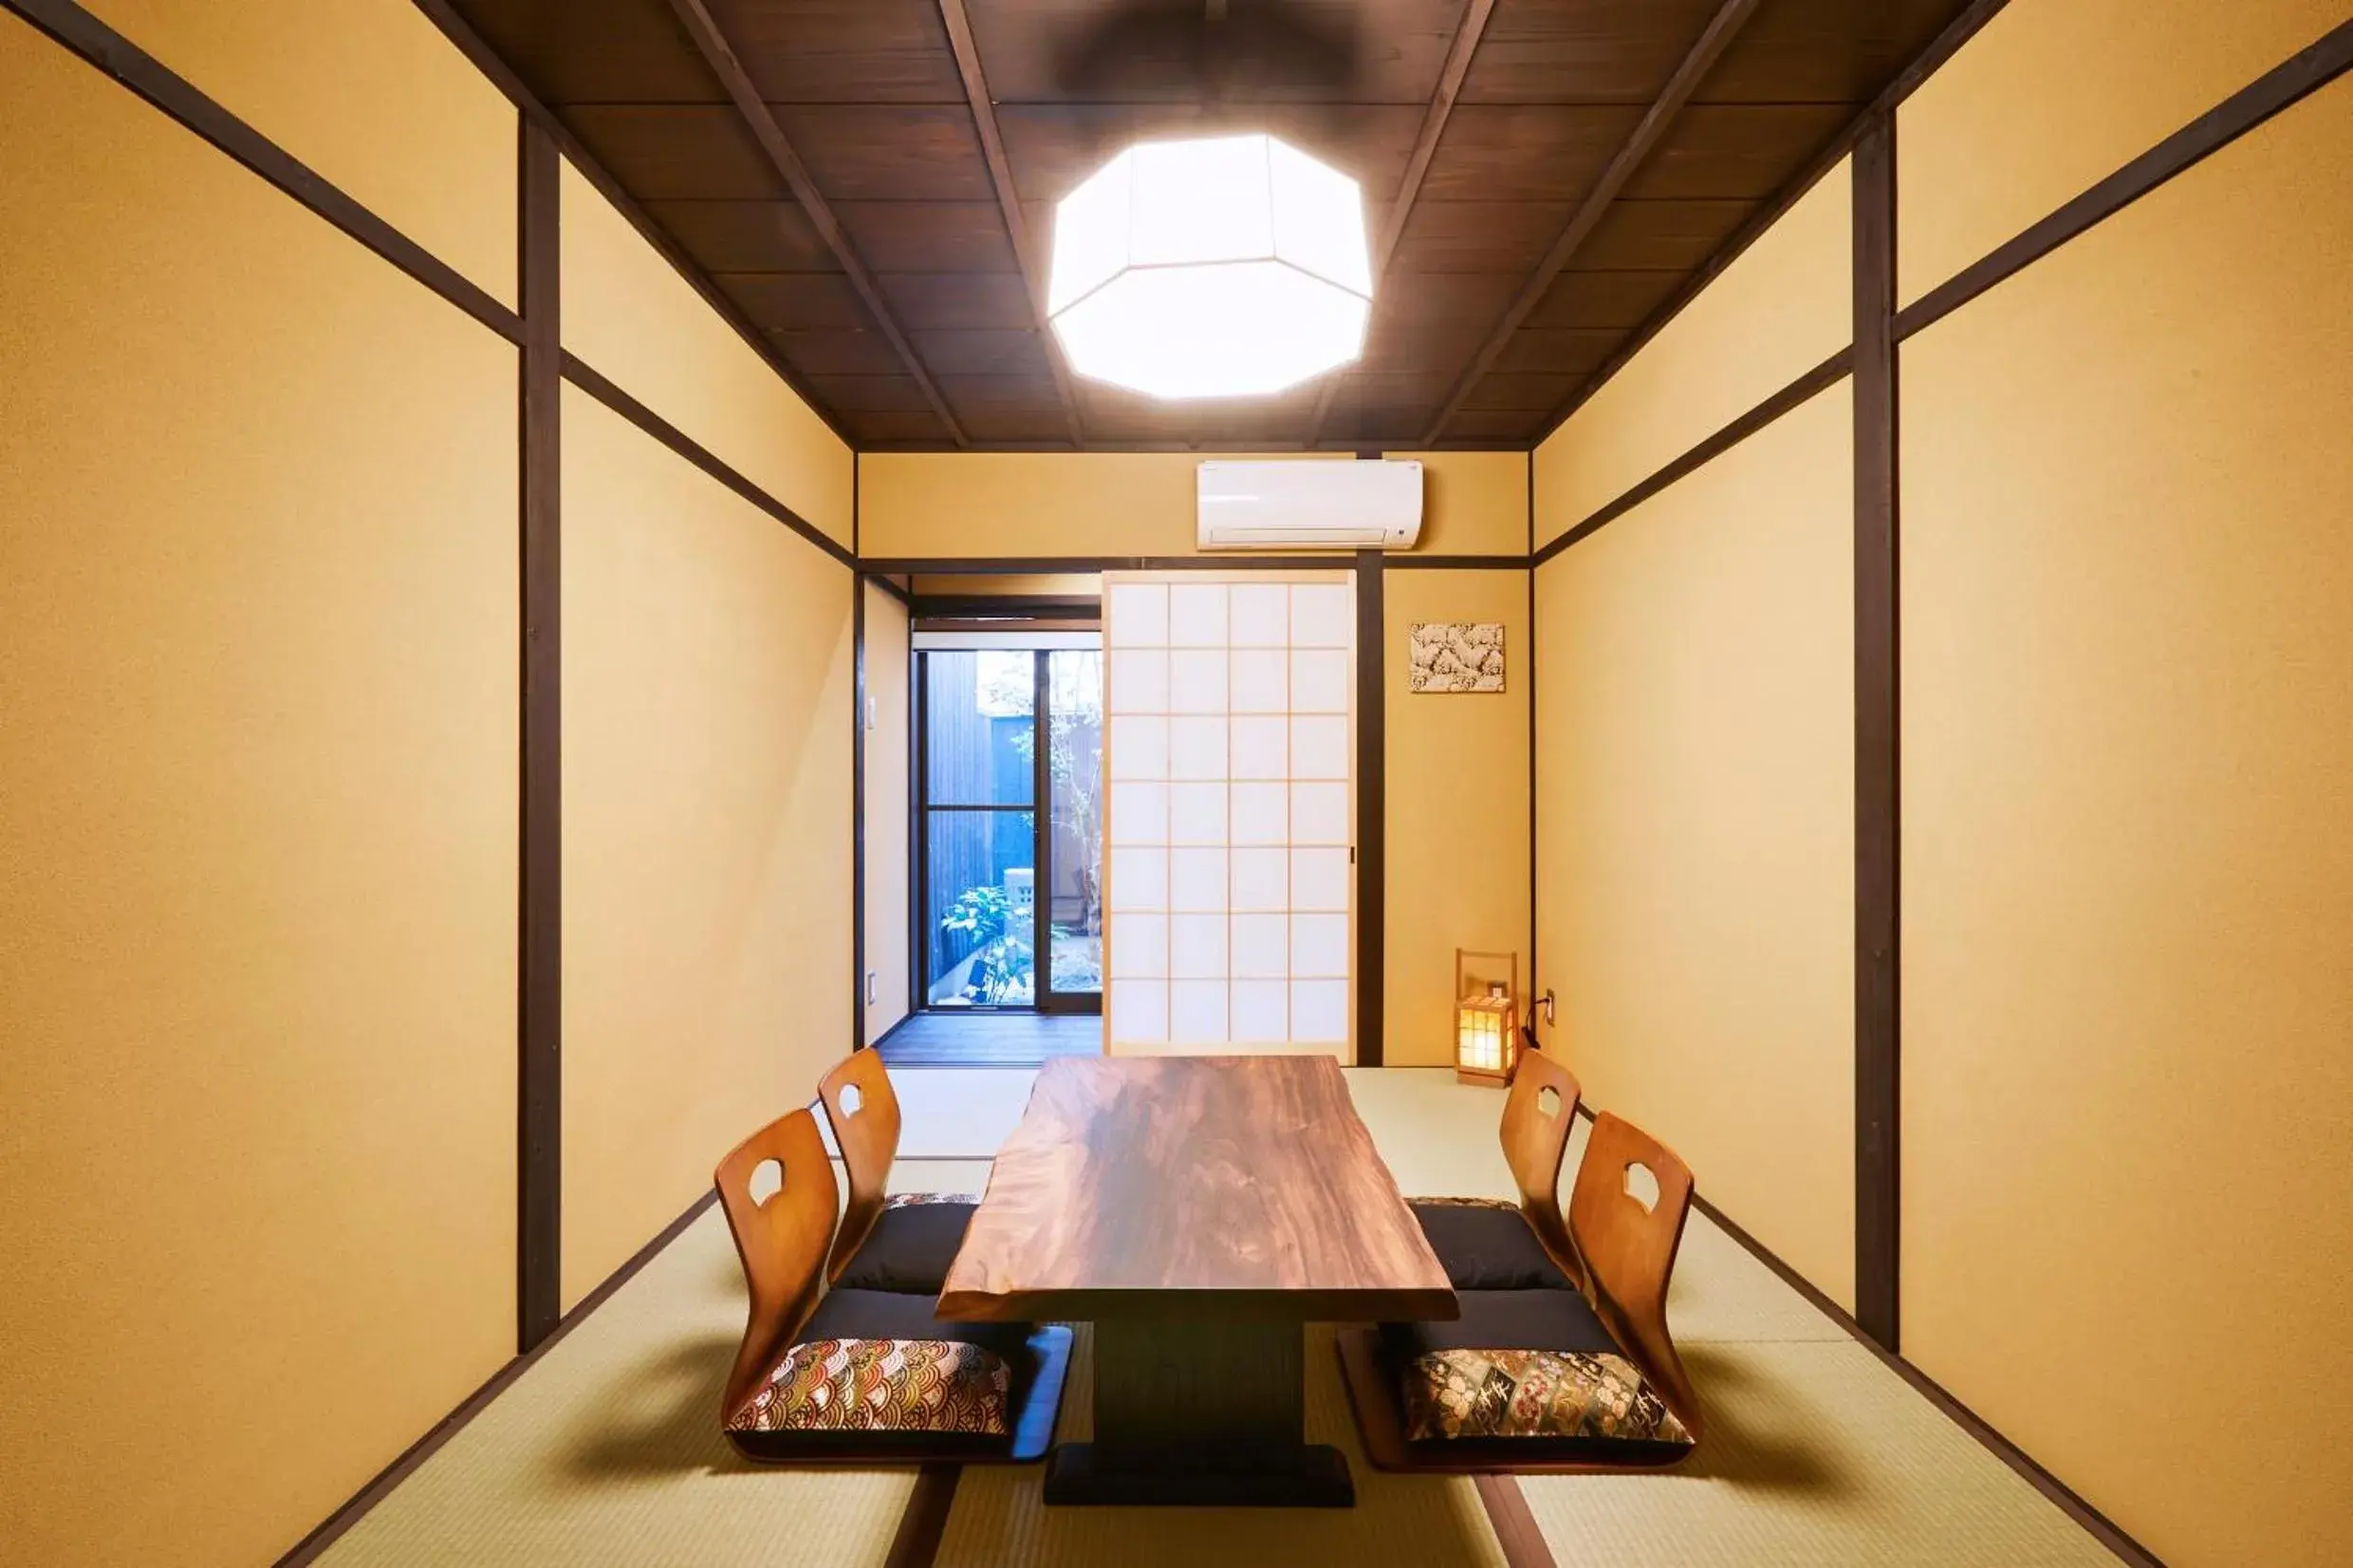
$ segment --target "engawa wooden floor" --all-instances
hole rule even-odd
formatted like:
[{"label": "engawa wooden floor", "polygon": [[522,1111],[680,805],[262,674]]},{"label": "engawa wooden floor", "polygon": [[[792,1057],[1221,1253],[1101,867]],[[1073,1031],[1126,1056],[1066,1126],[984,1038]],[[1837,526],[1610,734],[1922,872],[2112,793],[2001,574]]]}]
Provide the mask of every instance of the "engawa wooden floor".
[{"label": "engawa wooden floor", "polygon": [[884,1061],[893,1069],[914,1066],[1036,1066],[1051,1056],[1101,1054],[1103,1041],[1102,1015],[968,1010],[912,1013],[877,1044]]},{"label": "engawa wooden floor", "polygon": [[[326,1564],[762,1565],[778,1568],[886,1563],[917,1484],[913,1470],[788,1472],[752,1469],[734,1459],[715,1431],[717,1393],[744,1319],[741,1276],[720,1216],[708,1212],[326,1552]],[[1553,1562],[1633,1568],[2059,1568],[2113,1562],[2089,1537],[1703,1217],[1692,1216],[1671,1301],[1671,1319],[1714,1422],[1707,1448],[1680,1472],[1642,1477],[1522,1478],[1518,1485]],[[1337,1513],[1043,1508],[1036,1467],[963,1472],[935,1558],[957,1568],[1008,1564],[1349,1564],[1351,1568],[1422,1568],[1543,1561],[1541,1554],[1508,1558],[1470,1481],[1383,1477],[1362,1465],[1325,1340],[1308,1359],[1310,1434],[1348,1451],[1360,1480],[1360,1507]],[[1394,1173],[1408,1192],[1509,1193],[1493,1129],[1501,1099],[1434,1070],[1351,1071],[1352,1094]],[[965,1147],[979,1130],[931,1126],[958,1103],[918,1081],[908,1096],[910,1148]],[[983,1161],[902,1158],[895,1186],[975,1190],[987,1177]],[[1086,1432],[1089,1376],[1082,1355],[1064,1411],[1062,1436]]]}]

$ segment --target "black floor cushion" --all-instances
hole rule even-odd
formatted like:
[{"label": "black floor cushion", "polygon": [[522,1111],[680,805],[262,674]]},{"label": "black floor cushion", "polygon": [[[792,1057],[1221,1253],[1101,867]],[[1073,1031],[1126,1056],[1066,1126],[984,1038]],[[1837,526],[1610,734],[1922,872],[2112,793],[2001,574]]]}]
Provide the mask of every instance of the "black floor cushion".
[{"label": "black floor cushion", "polygon": [[1456,1292],[1462,1315],[1454,1320],[1383,1323],[1380,1330],[1385,1346],[1401,1360],[1432,1352],[1465,1349],[1523,1349],[1616,1355],[1621,1352],[1583,1297],[1572,1290],[1464,1290]]},{"label": "black floor cushion", "polygon": [[1515,1208],[1440,1203],[1415,1203],[1410,1206],[1435,1253],[1456,1291],[1542,1289],[1571,1290],[1570,1281],[1547,1253],[1523,1214]]},{"label": "black floor cushion", "polygon": [[836,1282],[836,1288],[937,1295],[977,1206],[968,1202],[940,1201],[886,1208]]},{"label": "black floor cushion", "polygon": [[842,1338],[938,1340],[974,1344],[997,1354],[1013,1368],[1018,1382],[1028,1358],[1024,1348],[1035,1325],[1026,1322],[973,1322],[942,1320],[934,1315],[935,1302],[921,1294],[837,1287],[828,1292],[795,1338],[795,1342]]}]

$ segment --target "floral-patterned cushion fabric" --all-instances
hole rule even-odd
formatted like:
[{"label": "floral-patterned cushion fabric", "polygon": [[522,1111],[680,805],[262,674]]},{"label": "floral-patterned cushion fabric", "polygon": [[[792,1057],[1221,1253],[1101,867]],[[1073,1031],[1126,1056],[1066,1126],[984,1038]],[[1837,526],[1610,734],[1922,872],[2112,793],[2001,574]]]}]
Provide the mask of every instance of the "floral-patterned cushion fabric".
[{"label": "floral-patterned cushion fabric", "polygon": [[1691,1446],[1693,1438],[1627,1359],[1617,1355],[1535,1350],[1456,1349],[1417,1356],[1407,1365],[1403,1380],[1408,1439],[1584,1438]]},{"label": "floral-patterned cushion fabric", "polygon": [[927,1205],[945,1204],[978,1205],[978,1195],[967,1193],[911,1192],[888,1195],[883,1207],[885,1211],[897,1208]]},{"label": "floral-patterned cushion fabric", "polygon": [[726,1423],[730,1430],[743,1432],[819,1431],[922,1432],[1000,1437],[1009,1433],[1010,1368],[1004,1359],[979,1345],[939,1340],[843,1338],[815,1340],[791,1346],[753,1396]]}]

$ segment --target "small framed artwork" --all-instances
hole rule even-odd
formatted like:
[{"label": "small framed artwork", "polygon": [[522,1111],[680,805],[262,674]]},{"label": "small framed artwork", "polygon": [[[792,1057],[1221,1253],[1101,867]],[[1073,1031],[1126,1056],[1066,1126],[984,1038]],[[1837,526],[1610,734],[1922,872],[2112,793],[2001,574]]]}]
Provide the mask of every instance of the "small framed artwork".
[{"label": "small framed artwork", "polygon": [[1505,627],[1503,623],[1413,623],[1410,628],[1410,658],[1409,692],[1417,693],[1499,693],[1505,692]]}]

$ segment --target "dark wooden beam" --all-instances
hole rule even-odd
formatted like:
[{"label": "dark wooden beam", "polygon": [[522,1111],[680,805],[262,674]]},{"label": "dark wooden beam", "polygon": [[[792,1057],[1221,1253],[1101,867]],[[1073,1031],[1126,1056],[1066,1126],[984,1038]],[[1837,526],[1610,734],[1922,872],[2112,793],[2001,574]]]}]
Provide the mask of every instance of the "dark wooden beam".
[{"label": "dark wooden beam", "polygon": [[1748,219],[1581,383],[1571,397],[1551,414],[1532,443],[1539,446],[1767,231],[1851,151],[1865,126],[1876,118],[1892,117],[1899,105],[2004,8],[2009,0],[1974,0],[1863,110],[1820,148],[1796,175]]},{"label": "dark wooden beam", "polygon": [[561,354],[562,376],[617,414],[842,564],[857,570],[862,563],[853,552],[682,432],[567,349]]},{"label": "dark wooden beam", "polygon": [[1891,1352],[1899,1350],[1900,1130],[1900,978],[1898,369],[1896,340],[1896,122],[1891,115],[1869,124],[1855,147],[1853,162],[1853,583],[1855,719],[1855,1285],[1858,1320],[1871,1337]]},{"label": "dark wooden beam", "polygon": [[[1385,223],[1370,258],[1377,302],[1380,285],[1401,237],[1493,9],[1494,0],[1468,0]],[[1314,449],[1347,370],[1345,366],[1325,376],[1306,431],[1305,446]]]},{"label": "dark wooden beam", "polygon": [[517,1350],[527,1354],[547,1337],[561,1319],[562,1061],[561,522],[560,153],[542,126],[520,120],[518,198],[519,286],[523,329],[520,398],[521,774],[518,954],[518,1159]]},{"label": "dark wooden beam", "polygon": [[1053,334],[1047,311],[1048,292],[1047,276],[1022,210],[964,0],[937,0],[1000,210],[1032,307],[1043,349],[1053,376],[1073,445],[1085,445],[1080,407],[1060,344]]},{"label": "dark wooden beam", "polygon": [[1852,348],[1840,349],[1751,408],[1737,416],[1532,553],[1531,565],[1540,566],[1793,410],[1849,373],[1853,360]]},{"label": "dark wooden beam", "polygon": [[1357,912],[1356,1002],[1357,1066],[1381,1066],[1385,1050],[1383,978],[1385,974],[1385,652],[1384,558],[1380,550],[1362,550],[1356,556],[1356,828]]},{"label": "dark wooden beam", "polygon": [[729,96],[772,168],[795,196],[936,415],[957,446],[969,444],[960,424],[892,312],[878,285],[726,38],[702,0],[670,0],[671,8]]},{"label": "dark wooden beam", "polygon": [[416,5],[454,46],[506,96],[523,117],[535,122],[556,144],[562,157],[601,194],[769,368],[846,445],[850,440],[836,419],[820,404],[759,326],[747,316],[569,131],[455,10],[452,0],[415,0]]},{"label": "dark wooden beam", "polygon": [[1762,0],[1724,0],[1597,181],[1582,201],[1535,270],[1456,382],[1431,425],[1425,440],[1435,442],[1597,226],[1621,191],[1662,138],[1675,119],[1760,5]]},{"label": "dark wooden beam", "polygon": [[523,341],[519,315],[364,206],[72,0],[0,0],[0,5],[181,126],[412,279],[510,342]]},{"label": "dark wooden beam", "polygon": [[2353,22],[2346,22],[2262,77],[1901,310],[1898,319],[1898,338],[1906,339],[1938,321],[2341,76],[2353,65]]}]

